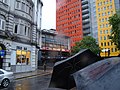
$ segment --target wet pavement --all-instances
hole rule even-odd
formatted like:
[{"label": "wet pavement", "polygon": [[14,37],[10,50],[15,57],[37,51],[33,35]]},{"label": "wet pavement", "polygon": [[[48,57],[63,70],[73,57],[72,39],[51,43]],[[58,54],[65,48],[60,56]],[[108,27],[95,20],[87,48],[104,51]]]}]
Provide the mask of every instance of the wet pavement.
[{"label": "wet pavement", "polygon": [[30,77],[38,75],[42,75],[40,76],[44,75],[47,75],[52,73],[52,69],[46,70],[47,71],[42,70],[38,70],[40,69],[33,71],[29,72],[17,73],[14,74],[16,80],[19,79]]},{"label": "wet pavement", "polygon": [[56,88],[57,89],[53,88],[48,88],[51,76],[52,75],[47,75],[39,76],[40,75],[37,76],[26,78],[16,80],[12,83],[10,84],[8,88],[3,88],[5,89],[0,88],[2,90],[62,90],[64,89],[60,89]]}]

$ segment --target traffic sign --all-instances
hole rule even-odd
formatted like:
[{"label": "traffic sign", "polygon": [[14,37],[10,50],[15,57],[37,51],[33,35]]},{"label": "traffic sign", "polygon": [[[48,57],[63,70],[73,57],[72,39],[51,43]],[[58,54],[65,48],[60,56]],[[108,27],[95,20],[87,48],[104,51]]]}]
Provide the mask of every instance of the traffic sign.
[{"label": "traffic sign", "polygon": [[0,56],[3,56],[1,57],[5,56],[5,50],[0,50]]}]

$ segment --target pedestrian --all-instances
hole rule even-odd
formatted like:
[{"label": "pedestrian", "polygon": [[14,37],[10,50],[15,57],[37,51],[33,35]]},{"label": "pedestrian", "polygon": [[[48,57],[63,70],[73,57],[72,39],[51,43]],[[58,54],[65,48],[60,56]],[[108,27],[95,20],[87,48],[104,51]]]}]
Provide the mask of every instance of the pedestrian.
[{"label": "pedestrian", "polygon": [[43,64],[44,71],[46,71],[46,63]]}]

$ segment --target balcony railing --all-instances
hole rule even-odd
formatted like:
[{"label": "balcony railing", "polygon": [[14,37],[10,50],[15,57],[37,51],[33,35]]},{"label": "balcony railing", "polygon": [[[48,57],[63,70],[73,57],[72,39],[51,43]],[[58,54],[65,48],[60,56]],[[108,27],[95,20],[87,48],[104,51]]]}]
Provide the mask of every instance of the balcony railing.
[{"label": "balcony railing", "polygon": [[88,5],[84,5],[83,7],[82,5],[82,10],[88,9],[90,7]]},{"label": "balcony railing", "polygon": [[88,4],[88,1],[83,0],[82,3],[82,5]]},{"label": "balcony railing", "polygon": [[87,9],[82,11],[82,15],[89,14],[89,10]]}]

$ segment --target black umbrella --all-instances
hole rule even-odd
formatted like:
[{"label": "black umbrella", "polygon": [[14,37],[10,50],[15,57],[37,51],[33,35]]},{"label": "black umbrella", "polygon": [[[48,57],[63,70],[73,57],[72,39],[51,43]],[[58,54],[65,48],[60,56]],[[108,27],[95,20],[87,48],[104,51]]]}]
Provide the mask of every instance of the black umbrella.
[{"label": "black umbrella", "polygon": [[49,87],[61,88],[66,89],[70,89],[76,86],[75,83],[74,78],[73,80],[73,76],[70,75],[81,69],[97,61],[103,59],[92,52],[88,49],[84,49],[86,50],[82,50],[73,56],[66,59],[62,61],[56,62],[54,66],[52,75]]}]

